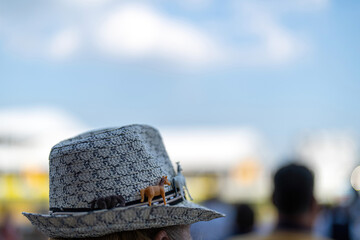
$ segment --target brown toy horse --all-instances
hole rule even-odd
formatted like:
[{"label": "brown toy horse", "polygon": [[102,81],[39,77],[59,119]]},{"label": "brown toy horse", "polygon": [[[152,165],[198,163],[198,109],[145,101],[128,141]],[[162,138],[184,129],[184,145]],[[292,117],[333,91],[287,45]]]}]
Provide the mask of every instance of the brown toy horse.
[{"label": "brown toy horse", "polygon": [[150,186],[144,189],[142,189],[140,190],[141,196],[141,202],[144,202],[144,196],[146,195],[148,199],[149,206],[151,206],[152,198],[153,200],[154,196],[158,196],[161,195],[163,199],[164,203],[164,205],[166,205],[165,192],[164,188],[164,184],[171,185],[170,181],[167,178],[167,176],[163,176],[157,186]]}]

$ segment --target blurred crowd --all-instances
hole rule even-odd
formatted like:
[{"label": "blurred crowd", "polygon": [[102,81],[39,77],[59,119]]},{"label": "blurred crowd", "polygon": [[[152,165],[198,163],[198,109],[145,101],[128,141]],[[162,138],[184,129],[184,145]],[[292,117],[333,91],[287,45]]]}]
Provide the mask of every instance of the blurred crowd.
[{"label": "blurred crowd", "polygon": [[275,219],[270,223],[261,223],[258,218],[259,214],[259,207],[257,203],[244,203],[228,204],[222,201],[218,198],[214,198],[201,203],[204,205],[225,213],[228,217],[208,222],[195,223],[192,228],[192,234],[195,239],[213,240],[232,239],[242,239],[246,240],[265,239],[271,240],[294,239],[322,239],[345,240],[355,240],[360,239],[360,198],[358,192],[353,189],[349,196],[336,203],[330,204],[321,204],[317,202],[314,196],[314,176],[311,170],[304,166],[292,163],[279,169],[275,175],[273,181],[274,186],[271,201],[275,209],[276,215]]},{"label": "blurred crowd", "polygon": [[46,237],[34,228],[32,226],[20,224],[16,223],[12,216],[9,212],[4,212],[0,217],[0,240],[43,240],[47,239]]},{"label": "blurred crowd", "polygon": [[[259,217],[261,210],[258,203],[226,203],[218,196],[212,198],[202,202],[202,205],[226,214],[226,218],[221,218],[208,222],[199,222],[192,225],[191,232],[193,239],[213,240],[234,239],[245,239],[249,240],[262,239],[319,239],[352,240],[360,239],[360,198],[358,192],[353,189],[349,196],[336,203],[330,204],[322,204],[318,203],[314,195],[315,178],[311,169],[296,163],[290,163],[277,170],[273,177],[273,191],[269,202],[274,208],[275,217],[272,222],[259,221]],[[2,211],[0,221],[0,240],[43,239],[47,239],[30,226],[22,226],[16,223],[8,211]]]}]

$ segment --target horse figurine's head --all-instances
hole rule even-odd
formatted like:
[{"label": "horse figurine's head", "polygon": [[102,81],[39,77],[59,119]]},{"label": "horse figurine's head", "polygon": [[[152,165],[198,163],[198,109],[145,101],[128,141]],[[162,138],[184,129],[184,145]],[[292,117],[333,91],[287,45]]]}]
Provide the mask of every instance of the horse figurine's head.
[{"label": "horse figurine's head", "polygon": [[169,180],[168,181],[167,176],[162,176],[162,177],[160,181],[160,186],[162,184],[166,184],[170,186],[171,184]]},{"label": "horse figurine's head", "polygon": [[177,173],[179,174],[183,169],[181,167],[180,162],[176,162],[177,166]]}]

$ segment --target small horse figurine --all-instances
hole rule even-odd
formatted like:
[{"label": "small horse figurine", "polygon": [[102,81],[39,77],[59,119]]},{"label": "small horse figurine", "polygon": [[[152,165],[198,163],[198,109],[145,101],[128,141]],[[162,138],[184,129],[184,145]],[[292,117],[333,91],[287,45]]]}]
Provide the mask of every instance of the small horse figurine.
[{"label": "small horse figurine", "polygon": [[164,205],[166,205],[165,192],[164,188],[164,184],[171,185],[171,184],[167,178],[167,176],[162,176],[162,177],[158,185],[156,186],[150,186],[144,189],[142,189],[140,190],[141,196],[141,202],[144,202],[144,196],[146,195],[148,199],[149,206],[151,206],[152,198],[153,200],[154,196],[158,196],[161,195],[163,199],[164,203]]},{"label": "small horse figurine", "polygon": [[193,200],[193,199],[190,194],[185,181],[185,177],[181,174],[182,169],[180,165],[180,162],[176,162],[177,166],[177,177],[176,175],[173,179],[173,183],[175,190],[177,196],[177,188],[179,188],[182,196],[183,200],[185,200],[184,195],[185,197],[184,190],[184,186],[187,192],[187,193],[191,200]]}]

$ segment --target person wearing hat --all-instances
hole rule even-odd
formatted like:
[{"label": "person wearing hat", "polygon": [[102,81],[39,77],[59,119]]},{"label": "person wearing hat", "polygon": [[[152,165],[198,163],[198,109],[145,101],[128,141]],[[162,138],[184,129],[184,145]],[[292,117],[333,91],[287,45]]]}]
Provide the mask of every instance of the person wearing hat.
[{"label": "person wearing hat", "polygon": [[[23,213],[41,232],[53,239],[163,239],[191,239],[189,228],[191,224],[200,221],[207,221],[224,216],[223,214],[190,202],[182,194],[182,189],[177,189],[173,186],[179,186],[178,177],[167,154],[160,135],[156,129],[146,125],[130,125],[118,128],[112,128],[88,132],[60,142],[52,148],[49,159],[49,206],[50,210],[48,214]],[[156,196],[152,199],[146,189],[150,186],[157,186],[163,189],[154,191],[158,194],[162,192],[164,196]],[[146,202],[146,196],[150,196]]]}]

